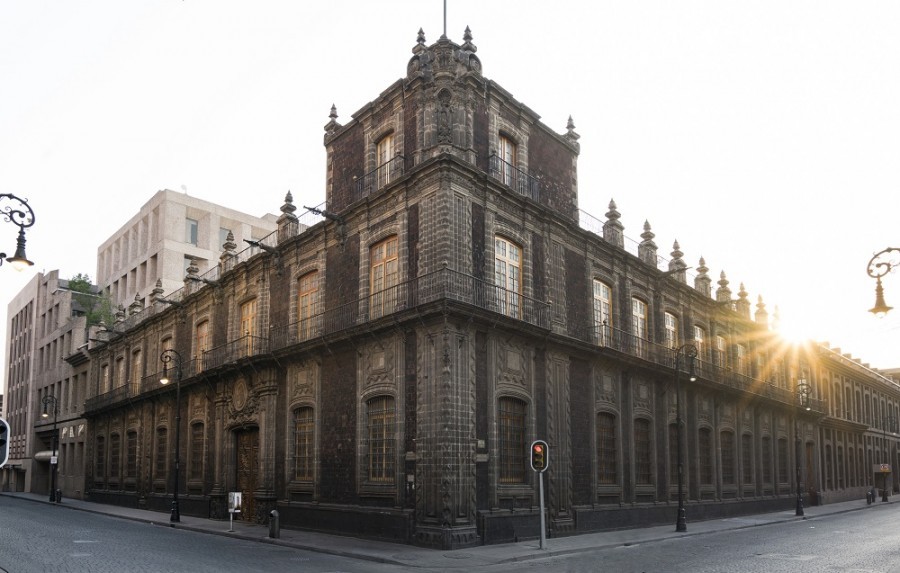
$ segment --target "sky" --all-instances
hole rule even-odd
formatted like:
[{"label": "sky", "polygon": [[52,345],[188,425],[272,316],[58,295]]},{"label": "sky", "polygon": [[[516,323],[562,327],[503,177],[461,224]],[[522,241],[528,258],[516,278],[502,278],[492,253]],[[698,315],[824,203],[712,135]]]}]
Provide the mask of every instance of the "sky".
[{"label": "sky", "polygon": [[[875,282],[865,271],[873,253],[900,244],[900,3],[895,0],[695,0],[547,1],[446,0],[446,35],[458,44],[469,25],[485,77],[498,83],[561,135],[572,115],[581,146],[578,189],[580,209],[603,221],[611,198],[616,202],[627,237],[638,241],[648,220],[662,255],[668,257],[675,239],[693,268],[703,256],[715,282],[723,270],[735,295],[743,282],[753,304],[761,295],[771,316],[778,307],[783,335],[826,341],[875,368],[900,367],[900,272],[884,277],[885,298],[899,308],[880,321],[872,316]],[[27,254],[36,267],[19,275],[8,264],[0,267],[0,320],[6,325],[6,305],[37,271],[96,275],[96,249],[160,189],[171,189],[255,215],[277,213],[289,189],[296,205],[319,205],[325,198],[324,126],[333,103],[342,124],[405,73],[420,27],[431,45],[444,29],[444,0],[235,1],[231,0],[0,0],[0,191],[29,199],[37,221],[27,233]],[[0,224],[0,251],[14,252],[17,227]]]}]

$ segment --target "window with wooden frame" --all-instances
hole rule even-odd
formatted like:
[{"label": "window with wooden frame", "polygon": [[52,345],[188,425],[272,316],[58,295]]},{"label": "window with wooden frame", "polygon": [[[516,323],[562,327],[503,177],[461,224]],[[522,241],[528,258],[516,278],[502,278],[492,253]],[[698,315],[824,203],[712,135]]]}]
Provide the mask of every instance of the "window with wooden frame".
[{"label": "window with wooden frame", "polygon": [[239,336],[243,338],[243,342],[242,346],[247,356],[254,354],[254,343],[257,333],[257,299],[255,298],[245,302],[240,305],[240,313]]},{"label": "window with wooden frame", "polygon": [[293,410],[294,468],[294,481],[313,481],[314,477],[315,429],[314,409],[310,407],[300,407]]},{"label": "window with wooden frame", "polygon": [[772,484],[772,458],[771,437],[763,437],[761,443],[762,480],[764,484]]},{"label": "window with wooden frame", "polygon": [[95,442],[95,449],[94,456],[95,460],[94,476],[94,480],[100,482],[104,482],[106,475],[106,445],[104,436],[97,436]]},{"label": "window with wooden frame", "polygon": [[593,317],[596,339],[600,345],[606,345],[610,343],[611,339],[611,330],[613,326],[613,321],[612,290],[609,285],[597,279],[593,279]]},{"label": "window with wooden frame", "polygon": [[397,236],[392,236],[372,246],[370,250],[370,317],[377,318],[394,312],[397,301],[397,290],[399,278],[399,244]]},{"label": "window with wooden frame", "polygon": [[669,424],[668,429],[669,469],[669,475],[670,485],[676,485],[678,478],[678,424]]},{"label": "window with wooden frame", "polygon": [[208,352],[210,348],[210,325],[209,320],[204,320],[196,324],[195,331],[195,358],[203,358],[204,353]]},{"label": "window with wooden frame", "polygon": [[495,236],[495,283],[498,288],[497,299],[498,309],[500,313],[513,318],[521,318],[522,272],[522,248],[515,243],[501,236]]},{"label": "window with wooden frame", "polygon": [[788,444],[786,438],[779,438],[777,442],[778,470],[777,468],[779,483],[787,483],[789,478],[788,458],[789,460],[788,451]]},{"label": "window with wooden frame", "polygon": [[734,433],[730,431],[724,431],[720,433],[721,448],[722,482],[725,485],[735,485],[735,448]]},{"label": "window with wooden frame", "polygon": [[516,178],[517,154],[517,147],[514,141],[501,133],[499,137],[498,153],[500,161],[499,170],[500,168],[500,179],[505,185],[513,186]]},{"label": "window with wooden frame", "polygon": [[743,434],[741,439],[742,443],[741,451],[742,461],[742,478],[743,484],[748,485],[753,483],[753,447],[752,436],[749,434]]},{"label": "window with wooden frame", "polygon": [[706,344],[707,336],[704,328],[695,325],[693,329],[693,334],[694,338],[693,343],[697,350],[697,359],[702,361],[706,359]]},{"label": "window with wooden frame", "polygon": [[156,442],[154,478],[160,480],[168,478],[167,471],[168,433],[167,428],[157,428],[156,433]]},{"label": "window with wooden frame", "polygon": [[716,349],[715,347],[715,361],[716,366],[723,367],[727,367],[727,345],[725,337],[718,335],[715,338]]},{"label": "window with wooden frame", "polygon": [[639,356],[643,356],[647,353],[649,340],[648,319],[648,308],[646,302],[636,297],[632,297],[632,334],[634,338],[635,350]]},{"label": "window with wooden frame", "polygon": [[698,433],[699,476],[701,485],[713,485],[713,462],[712,439],[712,431],[708,428],[701,428]]},{"label": "window with wooden frame", "polygon": [[395,480],[396,449],[395,444],[395,421],[396,417],[394,399],[388,396],[380,396],[368,400],[366,404],[367,428],[367,479],[371,482],[382,484],[393,484]]},{"label": "window with wooden frame", "polygon": [[393,133],[389,133],[381,138],[376,144],[376,165],[377,171],[376,173],[377,187],[381,188],[392,180],[392,165],[391,161],[394,157],[394,138]]},{"label": "window with wooden frame", "polygon": [[140,349],[137,349],[131,353],[131,365],[130,384],[140,384],[142,377],[142,354]]},{"label": "window with wooden frame", "polygon": [[136,431],[129,431],[126,435],[126,453],[125,476],[127,478],[136,478],[137,476],[138,435]]},{"label": "window with wooden frame", "polygon": [[120,434],[115,433],[110,436],[109,469],[109,476],[110,480],[119,480],[121,468],[120,466],[121,446]]},{"label": "window with wooden frame", "polygon": [[680,338],[678,332],[678,319],[674,314],[667,312],[664,313],[665,341],[666,348],[675,349],[679,347],[680,343]]},{"label": "window with wooden frame", "polygon": [[498,405],[499,425],[499,480],[500,484],[522,484],[526,482],[526,459],[528,450],[526,442],[526,427],[527,405],[524,401],[510,397],[501,397]]},{"label": "window with wooden frame", "polygon": [[316,271],[312,271],[301,276],[298,282],[298,297],[297,301],[298,309],[298,330],[297,335],[299,340],[305,340],[317,335],[317,328],[315,324],[320,313],[319,302],[319,273]]},{"label": "window with wooden frame", "polygon": [[616,418],[613,414],[602,412],[597,415],[597,424],[596,428],[597,436],[597,472],[599,485],[616,485],[618,481]]},{"label": "window with wooden frame", "polygon": [[116,388],[124,386],[126,382],[126,364],[124,356],[119,356],[116,360],[115,384]]}]

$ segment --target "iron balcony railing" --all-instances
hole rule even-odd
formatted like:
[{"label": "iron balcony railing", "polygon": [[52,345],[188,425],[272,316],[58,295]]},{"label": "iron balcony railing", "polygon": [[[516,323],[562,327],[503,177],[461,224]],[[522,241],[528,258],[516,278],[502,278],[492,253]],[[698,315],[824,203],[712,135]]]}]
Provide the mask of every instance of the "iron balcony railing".
[{"label": "iron balcony railing", "polygon": [[[700,355],[694,360],[694,372],[696,376],[715,385],[768,398],[795,407],[799,407],[797,395],[789,389],[783,388],[763,380],[759,380],[709,359],[717,360],[716,353],[706,356],[702,350]],[[675,366],[676,350],[642,338],[630,333],[603,324],[593,328],[592,339],[593,343],[649,362],[653,364],[674,370]],[[690,362],[683,357],[678,362],[679,371],[686,377],[690,370]],[[813,410],[823,412],[825,407],[824,401],[810,398],[810,405]]]},{"label": "iron balcony railing", "polygon": [[537,202],[540,197],[540,181],[536,178],[521,170],[494,154],[489,157],[489,172],[491,176],[511,188],[516,192]]},{"label": "iron balcony railing", "polygon": [[384,163],[375,169],[357,179],[353,202],[357,201],[380,189],[390,182],[395,180],[403,174],[405,158],[401,155],[397,155],[392,159]]},{"label": "iron balcony railing", "polygon": [[322,336],[333,334],[419,305],[442,300],[451,300],[470,305],[545,329],[549,329],[549,308],[548,304],[451,269],[443,268],[343,305],[326,309],[321,301],[308,307],[300,319],[287,325],[273,328],[271,335],[271,349],[275,350]]}]

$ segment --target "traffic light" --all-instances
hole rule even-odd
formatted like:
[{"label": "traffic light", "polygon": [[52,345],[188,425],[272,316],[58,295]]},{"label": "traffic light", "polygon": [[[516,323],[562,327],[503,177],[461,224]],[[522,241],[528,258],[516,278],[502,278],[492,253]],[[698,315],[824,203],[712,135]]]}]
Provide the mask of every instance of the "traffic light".
[{"label": "traffic light", "polygon": [[3,467],[7,463],[9,454],[9,445],[10,429],[9,425],[5,419],[0,418],[0,467]]},{"label": "traffic light", "polygon": [[537,440],[532,443],[530,451],[530,460],[532,469],[537,472],[542,472],[546,470],[549,464],[549,451],[547,443],[542,440]]}]

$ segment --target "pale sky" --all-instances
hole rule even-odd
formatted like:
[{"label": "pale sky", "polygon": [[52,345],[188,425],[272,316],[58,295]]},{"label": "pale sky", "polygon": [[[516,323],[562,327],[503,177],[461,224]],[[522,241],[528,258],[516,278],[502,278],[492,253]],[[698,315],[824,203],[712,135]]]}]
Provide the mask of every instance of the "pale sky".
[{"label": "pale sky", "polygon": [[[896,1],[689,0],[549,1],[448,0],[447,36],[459,44],[468,24],[485,74],[542,117],[542,122],[562,134],[570,114],[580,135],[579,207],[601,220],[614,198],[629,238],[639,241],[645,219],[651,223],[660,254],[667,257],[676,238],[691,267],[703,256],[715,282],[724,269],[735,297],[743,282],[754,305],[761,294],[771,315],[778,306],[785,332],[825,340],[877,368],[900,367],[900,272],[884,278],[886,300],[898,308],[881,321],[871,316],[875,283],[865,272],[872,253],[900,243],[900,3]],[[277,212],[288,189],[298,206],[324,202],[325,151],[322,142],[330,108],[335,103],[342,123],[404,74],[420,27],[431,45],[443,32],[443,0],[230,1],[226,0],[0,0],[0,191],[28,198],[38,221],[28,232],[28,254],[40,271],[59,269],[64,279],[82,271],[96,279],[96,249],[159,189],[168,188],[256,215]],[[33,275],[0,266],[0,316],[6,325],[6,305]],[[0,250],[14,251],[16,226],[0,223]]]}]

